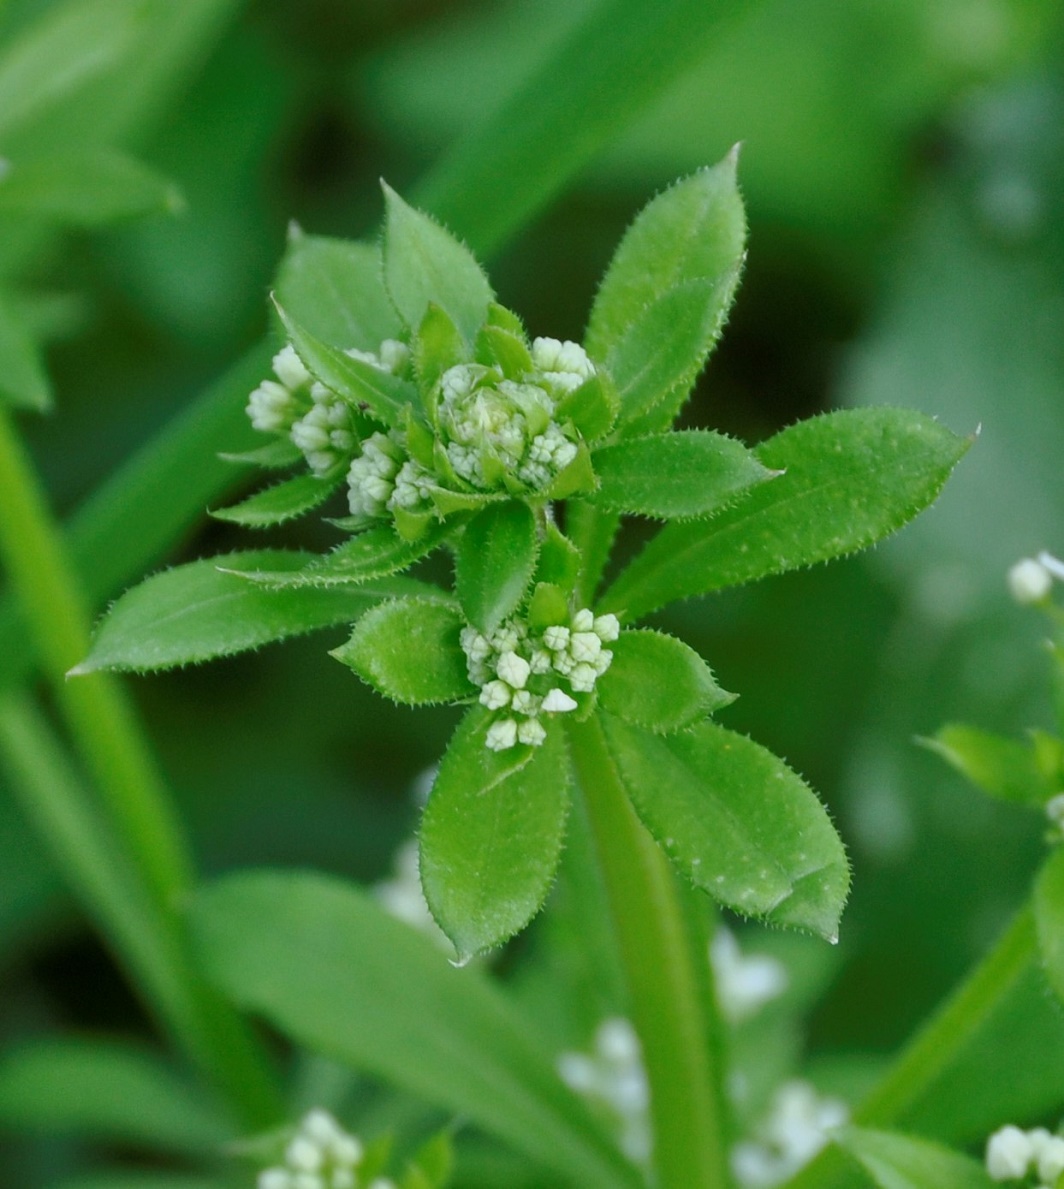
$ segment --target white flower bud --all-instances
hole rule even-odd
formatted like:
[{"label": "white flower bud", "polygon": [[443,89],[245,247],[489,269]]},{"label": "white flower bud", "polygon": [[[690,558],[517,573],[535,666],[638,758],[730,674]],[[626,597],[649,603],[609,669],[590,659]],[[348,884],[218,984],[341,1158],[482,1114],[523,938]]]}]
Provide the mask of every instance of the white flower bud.
[{"label": "white flower bud", "polygon": [[479,699],[480,703],[492,711],[503,708],[510,704],[512,693],[511,688],[504,680],[492,680],[483,686]]},{"label": "white flower bud", "polygon": [[561,651],[568,647],[570,635],[570,628],[556,624],[545,629],[543,639],[547,648],[553,651]]},{"label": "white flower bud", "polygon": [[537,719],[531,718],[519,723],[517,730],[517,738],[520,743],[531,746],[540,746],[546,738],[546,731]]},{"label": "white flower bud", "polygon": [[571,636],[570,643],[570,653],[575,661],[592,663],[602,649],[602,641],[594,631],[574,631]]},{"label": "white flower bud", "polygon": [[603,643],[611,643],[618,639],[620,631],[620,624],[616,615],[608,613],[594,618],[593,629]]},{"label": "white flower bud", "polygon": [[591,663],[596,671],[596,675],[600,676],[607,671],[612,662],[613,656],[613,652],[603,648]]},{"label": "white flower bud", "polygon": [[287,1146],[285,1156],[287,1164],[294,1170],[313,1173],[320,1170],[324,1162],[324,1158],[322,1150],[318,1143],[305,1135],[299,1134]]},{"label": "white flower bud", "polygon": [[305,1172],[294,1173],[291,1179],[291,1183],[292,1189],[326,1189],[326,1183],[322,1176],[315,1173]]},{"label": "white flower bud", "polygon": [[290,391],[282,384],[272,380],[264,380],[249,396],[246,411],[253,427],[262,432],[287,432],[296,418],[299,409]]},{"label": "white flower bud", "polygon": [[364,1151],[362,1143],[356,1137],[343,1133],[332,1140],[329,1146],[329,1153],[336,1162],[342,1165],[354,1166],[361,1162]]},{"label": "white flower bud", "polygon": [[1058,1136],[1048,1135],[1041,1145],[1035,1143],[1037,1163],[1038,1176],[1048,1185],[1055,1185],[1058,1179],[1064,1171],[1064,1139]]},{"label": "white flower bud", "polygon": [[530,658],[530,664],[531,672],[535,674],[543,674],[551,671],[552,665],[552,658],[550,652],[544,649],[536,649],[532,651]]},{"label": "white flower bud", "polygon": [[496,667],[499,678],[515,689],[522,689],[526,684],[531,672],[531,667],[528,661],[512,651],[502,652]]},{"label": "white flower bud", "polygon": [[507,750],[516,745],[518,724],[514,719],[505,719],[494,722],[490,725],[486,733],[486,746],[491,750],[496,751]]},{"label": "white flower bud", "polygon": [[539,711],[542,699],[538,697],[526,689],[520,689],[513,693],[510,704],[513,710],[517,713],[528,716],[533,716]]},{"label": "white flower bud", "polygon": [[569,676],[569,681],[575,692],[591,692],[594,688],[597,677],[596,669],[590,664],[585,662],[575,664]]},{"label": "white flower bud", "polygon": [[559,688],[552,688],[544,698],[541,707],[542,711],[549,713],[565,713],[577,709],[578,702]]},{"label": "white flower bud", "polygon": [[355,1174],[353,1170],[345,1167],[338,1167],[333,1170],[331,1177],[329,1189],[357,1189],[357,1183]]},{"label": "white flower bud", "polygon": [[462,629],[460,636],[460,643],[467,657],[472,660],[484,660],[491,654],[492,648],[487,639],[470,625]]},{"label": "white flower bud", "polygon": [[272,367],[279,380],[290,390],[294,390],[310,383],[312,378],[291,344],[287,344],[272,360]]},{"label": "white flower bud", "polygon": [[1048,594],[1052,585],[1052,575],[1040,561],[1031,558],[1022,560],[1011,567],[1008,572],[1007,579],[1010,592],[1015,601],[1022,605],[1029,605],[1041,602]]},{"label": "white flower bud", "polygon": [[1059,830],[1064,831],[1064,793],[1058,793],[1049,799],[1044,807],[1046,815],[1051,824]]},{"label": "white flower bud", "polygon": [[987,1171],[991,1178],[998,1181],[1020,1178],[1026,1176],[1033,1153],[1032,1143],[1027,1134],[1014,1125],[1007,1125],[990,1136],[987,1145],[985,1158]]},{"label": "white flower bud", "polygon": [[393,374],[398,375],[406,369],[410,356],[410,349],[405,343],[394,339],[385,339],[380,345],[379,352],[380,362],[383,368]]},{"label": "white flower bud", "polygon": [[292,1178],[287,1170],[280,1168],[271,1168],[261,1172],[257,1179],[257,1189],[292,1189]]},{"label": "white flower bud", "polygon": [[594,630],[594,617],[592,612],[588,609],[582,609],[573,616],[572,623],[572,628],[573,632],[589,632]]}]

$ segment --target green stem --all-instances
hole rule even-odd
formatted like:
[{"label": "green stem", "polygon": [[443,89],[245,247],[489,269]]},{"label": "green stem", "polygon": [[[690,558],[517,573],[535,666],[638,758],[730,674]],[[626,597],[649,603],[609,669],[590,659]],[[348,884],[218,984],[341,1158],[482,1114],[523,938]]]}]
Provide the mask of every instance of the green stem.
[{"label": "green stem", "polygon": [[[139,977],[141,988],[192,1060],[226,1093],[245,1127],[258,1127],[276,1121],[282,1111],[271,1073],[253,1037],[231,1007],[199,987],[176,908],[192,886],[192,864],[178,820],[135,717],[117,681],[102,673],[68,683],[64,674],[88,652],[90,619],[32,468],[8,414],[0,408],[0,554],[71,736],[103,795],[102,814],[74,777],[63,773],[54,748],[50,754],[43,734],[10,692],[4,704],[8,716],[5,734],[13,762],[40,805],[28,804],[96,918]],[[43,771],[52,771],[56,784],[35,781],[30,758],[36,754]]]},{"label": "green stem", "polygon": [[636,816],[620,780],[597,718],[585,722],[569,724],[572,752],[603,877],[636,1028],[641,1041],[650,1090],[657,1189],[724,1189],[731,1184],[728,1157],[727,1105],[720,1062],[713,1060],[720,1024],[712,1015],[712,998],[701,994],[689,935],[675,880],[667,860]]},{"label": "green stem", "polygon": [[[938,1079],[959,1056],[997,1008],[1037,960],[1037,941],[1033,912],[1029,904],[1024,907],[990,953],[917,1034],[885,1076],[853,1115],[855,1124],[884,1127],[901,1123]],[[786,1189],[823,1189],[843,1183],[851,1173],[848,1163],[837,1148],[831,1145],[786,1184]]]},{"label": "green stem", "polygon": [[87,655],[90,641],[90,616],[80,600],[77,579],[64,554],[60,538],[10,416],[0,408],[0,553],[13,588],[23,607],[39,658],[70,730],[87,765],[108,802],[110,814],[157,896],[175,905],[191,887],[192,865],[177,818],[126,698],[115,679],[103,673],[67,682],[65,673]]},{"label": "green stem", "polygon": [[577,592],[580,606],[593,606],[596,593],[601,582],[621,520],[618,514],[599,510],[585,501],[571,501],[566,507],[566,532],[581,554],[582,566]]}]

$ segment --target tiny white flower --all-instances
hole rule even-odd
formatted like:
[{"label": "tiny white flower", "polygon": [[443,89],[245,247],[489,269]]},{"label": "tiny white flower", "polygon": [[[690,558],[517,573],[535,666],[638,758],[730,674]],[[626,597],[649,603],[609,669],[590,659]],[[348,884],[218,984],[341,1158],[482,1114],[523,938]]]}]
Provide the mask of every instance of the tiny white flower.
[{"label": "tiny white flower", "polygon": [[486,746],[491,750],[496,751],[507,750],[516,745],[518,725],[514,719],[508,718],[491,723],[486,734]]},{"label": "tiny white flower", "polygon": [[1027,1173],[1033,1154],[1033,1148],[1030,1138],[1024,1131],[1013,1125],[1007,1125],[991,1135],[987,1143],[985,1158],[987,1171],[992,1179],[1000,1181],[1024,1177]]},{"label": "tiny white flower", "polygon": [[1048,594],[1052,585],[1052,574],[1038,559],[1024,559],[1012,566],[1008,572],[1007,579],[1010,592],[1014,600],[1021,605],[1031,605],[1041,602]]},{"label": "tiny white flower", "polygon": [[572,628],[573,632],[589,632],[594,630],[594,617],[592,612],[588,609],[582,609],[573,616],[572,623]]},{"label": "tiny white flower", "polygon": [[364,1152],[362,1143],[354,1136],[344,1133],[333,1139],[329,1146],[329,1152],[333,1159],[343,1165],[354,1166],[361,1162]]},{"label": "tiny white flower", "polygon": [[585,662],[581,662],[574,665],[569,675],[570,684],[575,691],[589,693],[593,690],[598,675],[593,665]]},{"label": "tiny white flower", "polygon": [[1044,550],[1039,552],[1036,560],[1042,566],[1055,578],[1059,580],[1064,580],[1064,562],[1048,552]]},{"label": "tiny white flower", "polygon": [[546,713],[565,713],[577,709],[578,702],[559,688],[552,688],[544,698],[541,708]]},{"label": "tiny white flower", "polygon": [[569,677],[574,669],[576,663],[567,650],[555,652],[552,662],[553,669],[562,676]]},{"label": "tiny white flower", "polygon": [[303,1134],[298,1134],[287,1146],[285,1156],[287,1164],[293,1169],[298,1171],[314,1173],[320,1170],[324,1162],[324,1157],[321,1146],[312,1139]]},{"label": "tiny white flower", "polygon": [[531,665],[514,651],[504,651],[500,657],[496,667],[499,678],[514,689],[523,689],[526,684],[531,673]]},{"label": "tiny white flower", "polygon": [[620,623],[616,615],[609,613],[594,617],[593,629],[603,643],[612,643],[618,639],[620,631]]},{"label": "tiny white flower", "polygon": [[570,653],[575,661],[592,663],[602,649],[602,641],[594,631],[573,631],[570,640]]},{"label": "tiny white flower", "polygon": [[1038,1175],[1047,1185],[1055,1185],[1058,1179],[1064,1171],[1064,1138],[1057,1136],[1047,1135],[1041,1145],[1034,1141]]},{"label": "tiny white flower", "polygon": [[410,348],[403,342],[393,339],[386,339],[380,344],[379,353],[380,361],[385,370],[397,375],[404,371],[410,358]]},{"label": "tiny white flower", "polygon": [[[310,1139],[324,1146],[329,1145],[336,1137],[344,1134],[334,1117],[327,1111],[321,1108],[314,1108],[305,1115],[300,1124],[300,1131]],[[416,850],[415,852],[415,874],[416,872]]]},{"label": "tiny white flower", "polygon": [[490,637],[491,646],[500,653],[516,651],[521,642],[521,633],[513,622],[499,626]]},{"label": "tiny white flower", "polygon": [[519,742],[531,746],[540,746],[546,738],[546,731],[537,719],[532,718],[519,723],[517,730],[517,737]]},{"label": "tiny white flower", "polygon": [[257,1179],[257,1189],[292,1189],[292,1178],[287,1170],[280,1168],[271,1168],[261,1172]]},{"label": "tiny white flower", "polygon": [[253,427],[262,432],[287,432],[297,417],[300,409],[290,390],[282,384],[272,380],[264,380],[249,396],[246,411]]},{"label": "tiny white flower", "polygon": [[479,700],[481,704],[491,710],[502,709],[510,704],[512,695],[511,687],[504,680],[493,680],[485,684],[482,688]]},{"label": "tiny white flower", "polygon": [[463,627],[460,637],[461,646],[469,659],[484,660],[491,654],[492,648],[487,639],[471,626]]},{"label": "tiny white flower", "polygon": [[733,933],[724,926],[719,926],[710,944],[710,959],[715,977],[717,994],[724,1016],[732,1022],[738,1023],[754,1015],[763,1005],[782,994],[787,988],[789,982],[786,969],[777,959],[765,954],[743,954]]}]

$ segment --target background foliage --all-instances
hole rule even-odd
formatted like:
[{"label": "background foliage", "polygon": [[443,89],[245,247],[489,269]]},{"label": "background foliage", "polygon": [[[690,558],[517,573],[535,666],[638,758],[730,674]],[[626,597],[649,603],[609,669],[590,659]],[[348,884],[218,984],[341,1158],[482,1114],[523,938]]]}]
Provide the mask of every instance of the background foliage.
[{"label": "background foliage", "polygon": [[[194,404],[268,326],[265,295],[292,218],[310,232],[365,235],[380,218],[379,175],[442,217],[489,260],[501,301],[522,312],[532,333],[579,338],[597,278],[628,220],[656,188],[744,142],[741,173],[750,220],[750,255],[734,314],[685,420],[757,441],[801,416],[840,405],[909,404],[966,433],[981,423],[981,438],[933,511],[876,554],[682,606],[670,624],[708,658],[723,686],[743,693],[722,719],[783,755],[826,796],[852,852],[855,889],[804,1044],[825,1087],[861,1082],[998,931],[1026,887],[1040,844],[1039,823],[975,795],[912,741],[954,718],[1014,731],[1047,718],[1035,623],[1007,601],[1002,577],[1008,563],[1043,546],[1059,551],[1064,475],[1064,28],[1052,0],[820,0],[668,4],[650,36],[642,5],[625,2],[366,0],[47,3],[0,3],[0,157],[38,164],[13,197],[0,181],[0,384],[31,406],[55,396],[55,413],[23,421],[57,509],[80,526],[79,555],[99,604],[135,577],[107,541],[107,480],[176,417],[193,443],[210,417],[219,441],[246,446],[239,405]],[[197,670],[141,679],[133,687],[209,873],[250,865],[307,866],[368,882],[384,877],[417,815],[411,785],[444,748],[455,714],[389,708],[324,654],[321,636]],[[0,787],[0,1048],[58,1028],[140,1038],[147,1026],[123,982],[76,912],[40,843]],[[222,501],[218,463],[170,430],[167,467],[153,455],[137,465],[141,568],[248,545],[244,532],[200,515]],[[589,1004],[581,1034],[534,968],[565,966],[571,941],[561,926],[536,930],[503,957],[503,970],[563,1042],[580,1046],[598,1017]],[[4,1178],[29,1188],[86,1167],[91,1156],[79,1141],[10,1139],[3,1151]],[[61,58],[17,67],[38,21],[71,22],[57,54],[99,50],[84,78],[63,75]],[[9,615],[0,625],[0,665],[7,680],[26,672],[26,644]],[[272,534],[269,544],[323,546],[302,531]],[[263,367],[254,360],[234,376],[234,392],[246,391]],[[208,1126],[192,1112],[177,1132]]]}]

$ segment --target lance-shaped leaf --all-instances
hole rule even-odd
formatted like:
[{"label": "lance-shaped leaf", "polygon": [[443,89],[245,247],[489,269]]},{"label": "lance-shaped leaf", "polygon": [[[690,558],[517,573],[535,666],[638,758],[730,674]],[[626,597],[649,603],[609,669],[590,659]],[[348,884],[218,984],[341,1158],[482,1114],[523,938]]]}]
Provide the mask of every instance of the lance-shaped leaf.
[{"label": "lance-shaped leaf", "polygon": [[685,728],[734,701],[735,696],[721,689],[709,668],[696,651],[674,637],[651,630],[624,631],[610,647],[613,654],[612,664],[596,685],[600,706],[623,720],[658,732],[667,733]]},{"label": "lance-shaped leaf", "polygon": [[569,765],[561,730],[553,723],[542,746],[495,752],[485,746],[487,724],[493,716],[477,706],[465,716],[445,753],[422,820],[420,872],[426,899],[436,921],[454,944],[461,960],[498,945],[523,928],[543,905],[558,865],[569,803]]},{"label": "lance-shaped leaf", "polygon": [[179,190],[165,178],[134,159],[113,149],[96,148],[75,150],[12,164],[0,178],[0,215],[10,212],[28,212],[59,224],[90,228],[154,213],[178,213],[184,206]]},{"label": "lance-shaped leaf", "polygon": [[619,399],[612,381],[606,373],[598,372],[560,400],[555,413],[556,420],[560,423],[570,419],[586,441],[593,442],[606,435],[613,427],[619,412]]},{"label": "lance-shaped leaf", "polygon": [[330,654],[351,668],[377,691],[398,702],[411,705],[452,702],[472,697],[477,691],[468,678],[466,659],[458,638],[465,623],[457,608],[448,602],[423,599],[405,599],[387,602],[372,609],[360,618],[349,640]]},{"label": "lance-shaped leaf", "polygon": [[890,408],[839,411],[803,421],[779,433],[754,451],[764,467],[786,473],[754,489],[736,506],[705,522],[674,523],[664,527],[605,594],[603,609],[624,611],[631,620],[673,601],[846,555],[890,535],[932,502],[952,470],[971,444],[920,413]]},{"label": "lance-shaped leaf", "polygon": [[219,452],[218,457],[224,461],[236,464],[256,466],[266,469],[286,469],[305,459],[303,453],[288,437],[276,439],[262,446],[246,451],[233,452],[227,451]]},{"label": "lance-shaped leaf", "polygon": [[573,1183],[591,1189],[635,1189],[644,1182],[579,1099],[559,1080],[546,1054],[548,1049],[488,978],[475,969],[455,970],[425,936],[385,914],[370,896],[336,879],[313,874],[257,872],[237,875],[199,892],[193,902],[191,923],[203,969],[236,1003],[258,1013],[300,1044],[357,1070],[388,1081],[477,1125]]},{"label": "lance-shaped leaf", "polygon": [[707,721],[675,735],[658,736],[603,714],[604,729],[619,774],[640,817],[677,866],[695,884],[738,913],[761,916],[773,922],[805,928],[834,940],[849,884],[849,869],[843,845],[816,795],[783,761],[747,738]]},{"label": "lance-shaped leaf", "polygon": [[1059,789],[1059,766],[1047,771],[1039,764],[1039,754],[1034,745],[1001,736],[962,724],[946,724],[933,737],[919,740],[986,793],[1008,801],[1040,807]]},{"label": "lance-shaped leaf", "polygon": [[836,1142],[860,1164],[880,1189],[992,1189],[994,1183],[981,1165],[971,1158],[929,1140],[890,1132],[848,1126],[837,1135]]},{"label": "lance-shaped leaf", "polygon": [[70,1039],[46,1040],[12,1052],[0,1063],[0,1121],[8,1128],[67,1132],[180,1152],[209,1152],[232,1138],[232,1133],[209,1103],[201,1098],[161,1057],[124,1043]]},{"label": "lance-shaped leaf", "polygon": [[293,519],[319,506],[335,492],[343,481],[343,475],[328,477],[307,473],[270,486],[235,505],[211,511],[215,518],[253,528],[268,527]]},{"label": "lance-shaped leaf", "polygon": [[383,248],[385,284],[395,306],[406,325],[412,329],[419,328],[430,303],[435,303],[447,313],[469,343],[474,341],[477,331],[486,320],[488,307],[493,295],[489,281],[470,251],[430,217],[411,207],[390,187],[383,183],[386,207]]},{"label": "lance-shaped leaf", "polygon": [[385,526],[378,527],[351,538],[326,555],[313,557],[310,561],[298,568],[251,567],[243,566],[232,571],[246,581],[275,588],[285,588],[311,586],[322,588],[357,585],[394,574],[408,567],[440,545],[448,531],[443,525],[436,525],[417,540],[403,540],[392,528]]},{"label": "lance-shaped leaf", "polygon": [[273,641],[354,620],[381,598],[419,589],[420,584],[398,579],[382,588],[347,588],[323,589],[312,587],[273,589],[249,582],[232,571],[246,567],[280,573],[297,570],[315,559],[313,554],[273,550],[230,554],[198,561],[156,574],[122,595],[111,607],[97,629],[89,655],[71,672],[86,673],[102,669],[145,671],[164,669],[245,651]]},{"label": "lance-shaped leaf", "polygon": [[406,405],[417,395],[413,385],[363,360],[352,357],[320,339],[298,323],[281,305],[276,307],[292,344],[302,362],[312,375],[331,390],[385,424],[395,427],[402,424]]},{"label": "lance-shaped leaf", "polygon": [[287,249],[277,274],[275,289],[278,302],[302,326],[325,342],[376,352],[383,340],[400,336],[402,325],[384,289],[380,251],[377,245],[335,238],[307,235],[297,228],[290,235]]},{"label": "lance-shaped leaf", "polygon": [[0,290],[0,401],[19,407],[43,411],[50,407],[52,400],[51,386],[41,356],[41,352],[10,295]]},{"label": "lance-shaped leaf", "polygon": [[[469,351],[456,325],[447,312],[434,302],[430,302],[420,324],[413,343],[414,367],[422,394],[425,411],[431,422],[435,425],[436,411],[433,390],[443,373],[453,366],[469,359]],[[425,465],[431,465],[431,461],[423,460]]]},{"label": "lance-shaped leaf", "polygon": [[458,545],[455,570],[456,592],[467,619],[483,633],[490,633],[520,605],[530,584],[535,566],[538,547],[534,516],[527,503],[512,500],[486,506],[468,522]]},{"label": "lance-shaped leaf", "polygon": [[631,512],[661,519],[681,519],[710,515],[735,502],[749,489],[776,476],[776,472],[768,470],[751,451],[734,439],[711,431],[682,431],[623,441],[596,450],[591,457],[599,484],[593,503],[611,511]]},{"label": "lance-shaped leaf", "polygon": [[734,296],[743,257],[746,230],[745,217],[736,179],[737,152],[733,150],[724,160],[677,183],[645,207],[622,240],[600,288],[590,319],[585,345],[593,357],[604,362],[618,389],[621,423],[632,423],[657,409],[657,427],[664,428],[672,420],[718,337]]}]

